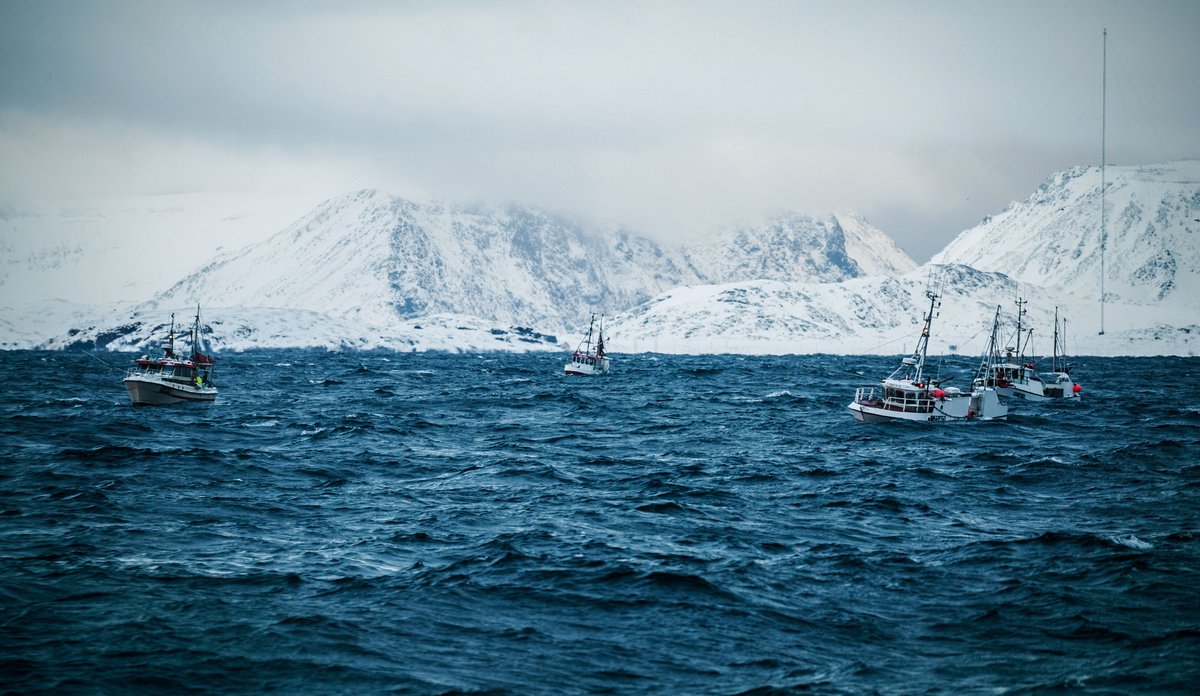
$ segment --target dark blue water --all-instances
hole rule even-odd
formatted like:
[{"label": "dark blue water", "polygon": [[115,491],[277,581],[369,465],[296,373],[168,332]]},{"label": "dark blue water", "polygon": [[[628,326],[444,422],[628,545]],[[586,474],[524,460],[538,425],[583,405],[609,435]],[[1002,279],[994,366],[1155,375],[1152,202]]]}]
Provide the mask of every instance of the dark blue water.
[{"label": "dark blue water", "polygon": [[1084,359],[1076,368],[1087,397],[1083,404],[1016,405],[1010,423],[862,426],[846,410],[855,386],[873,383],[893,366],[895,359],[618,356],[609,379],[562,378],[563,355],[456,355],[263,351],[221,357],[217,404],[133,408],[116,373],[84,354],[0,352],[0,454],[0,685],[15,692],[612,693],[989,693],[997,691],[1191,692],[1200,681],[1200,367],[1198,359]]}]

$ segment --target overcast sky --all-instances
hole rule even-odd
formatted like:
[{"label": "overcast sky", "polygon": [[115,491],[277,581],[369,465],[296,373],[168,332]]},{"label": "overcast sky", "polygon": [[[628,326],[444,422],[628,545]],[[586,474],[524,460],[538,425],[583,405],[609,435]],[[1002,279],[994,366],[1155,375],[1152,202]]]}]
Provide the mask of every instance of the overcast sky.
[{"label": "overcast sky", "polygon": [[1108,27],[1108,162],[1123,165],[1200,157],[1200,2],[822,2],[23,2],[0,0],[0,201],[215,190],[298,192],[320,199],[367,186],[406,196],[525,203],[621,222],[659,238],[679,238],[782,211],[858,210],[922,262],[962,230],[1030,193],[1054,170],[1100,162],[1101,28]]}]

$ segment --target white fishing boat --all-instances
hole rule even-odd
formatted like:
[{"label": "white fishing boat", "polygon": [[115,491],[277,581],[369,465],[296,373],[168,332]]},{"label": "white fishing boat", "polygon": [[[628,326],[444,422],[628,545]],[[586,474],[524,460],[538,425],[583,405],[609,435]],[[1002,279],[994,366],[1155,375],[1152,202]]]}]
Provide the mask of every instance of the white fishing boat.
[{"label": "white fishing boat", "polygon": [[174,313],[171,317],[171,323],[161,357],[153,358],[144,355],[136,359],[123,381],[134,405],[159,405],[183,402],[215,402],[218,392],[211,379],[215,360],[200,349],[204,347],[200,327],[200,310],[198,305],[193,326],[188,333],[190,341],[190,350],[185,356],[175,351]]},{"label": "white fishing boat", "polygon": [[603,314],[601,316],[598,328],[595,314],[592,314],[588,332],[572,355],[571,360],[564,366],[564,374],[578,376],[589,376],[607,374],[610,369],[610,361],[606,354],[605,343],[603,333]]},{"label": "white fishing boat", "polygon": [[1002,358],[999,354],[998,344],[993,343],[989,348],[993,355],[990,371],[982,364],[977,375],[984,379],[986,384],[995,388],[1002,399],[1044,400],[1044,385],[1033,361],[1026,361],[1025,350],[1032,338],[1033,329],[1024,327],[1023,322],[1026,300],[1018,298],[1016,302],[1017,306],[1017,322],[1014,345],[1006,346]]},{"label": "white fishing boat", "polygon": [[1044,386],[1043,395],[1048,399],[1080,400],[1082,396],[1082,386],[1075,382],[1071,374],[1072,365],[1066,361],[1066,319],[1062,318],[1062,328],[1060,333],[1058,309],[1056,306],[1055,313],[1051,367],[1050,372],[1041,375]]},{"label": "white fishing boat", "polygon": [[[939,305],[937,294],[927,290],[926,295],[931,303],[913,356],[903,358],[900,366],[877,387],[858,387],[853,401],[848,407],[856,420],[869,423],[897,421],[936,422],[972,420],[1002,420],[1007,418],[1008,408],[1000,399],[995,389],[984,384],[982,380],[975,380],[970,391],[966,393],[955,387],[944,387],[936,380],[929,379],[925,372],[928,345],[932,320]],[[994,322],[993,340],[999,324]]]},{"label": "white fishing boat", "polygon": [[1055,318],[1054,347],[1051,371],[1047,373],[1039,373],[1036,362],[1026,356],[1026,351],[1032,338],[1033,329],[1023,327],[1026,300],[1017,299],[1017,322],[1015,346],[1006,346],[1003,358],[997,356],[988,372],[983,365],[979,374],[988,386],[994,387],[1002,399],[1017,399],[1034,402],[1065,398],[1070,399],[1079,398],[1081,387],[1073,382],[1069,374],[1069,366],[1064,364],[1060,370],[1058,355],[1060,344],[1058,315],[1056,310]]}]

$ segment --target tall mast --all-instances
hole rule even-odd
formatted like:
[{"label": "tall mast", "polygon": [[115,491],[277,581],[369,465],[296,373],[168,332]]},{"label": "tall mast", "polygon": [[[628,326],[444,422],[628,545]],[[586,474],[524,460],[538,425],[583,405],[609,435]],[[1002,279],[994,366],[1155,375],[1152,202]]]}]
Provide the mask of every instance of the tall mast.
[{"label": "tall mast", "polygon": [[1018,297],[1016,303],[1018,308],[1017,319],[1017,328],[1016,332],[1017,336],[1016,349],[1018,362],[1023,362],[1024,348],[1022,344],[1023,335],[1022,328],[1022,319],[1026,311],[1023,306],[1029,302]]},{"label": "tall mast", "polygon": [[[985,386],[992,375],[992,369],[995,363],[999,358],[1000,347],[999,344],[999,319],[1001,307],[998,304],[993,318],[993,324],[988,345],[982,358],[980,366],[976,375],[976,379],[984,380]],[[1018,332],[1018,345],[1020,342],[1020,336]]]},{"label": "tall mast", "polygon": [[191,358],[195,360],[199,351],[200,331],[200,305],[197,303],[197,307],[194,324],[192,331],[191,353],[192,352]]},{"label": "tall mast", "polygon": [[603,330],[604,314],[601,315],[596,351],[597,357],[604,357],[605,353]]},{"label": "tall mast", "polygon": [[924,382],[922,377],[924,364],[926,360],[928,344],[932,319],[934,316],[937,305],[938,295],[928,289],[925,294],[930,300],[931,304],[929,312],[925,316],[925,320],[921,335],[914,355],[917,359],[916,373],[913,382],[920,383]]},{"label": "tall mast", "polygon": [[1057,362],[1058,360],[1059,336],[1059,325],[1058,308],[1056,305],[1054,320],[1054,331],[1052,351],[1052,359],[1051,372],[1058,372]]},{"label": "tall mast", "polygon": [[169,357],[174,357],[174,323],[175,315],[173,311],[171,317],[171,321],[167,339],[167,343],[165,347],[165,354]]},{"label": "tall mast", "polygon": [[1106,160],[1106,75],[1107,33],[1106,27],[1103,31],[1103,58],[1102,81],[1102,145],[1101,168],[1101,238],[1100,261],[1100,326],[1099,335],[1104,335],[1105,275],[1106,226],[1105,192],[1106,186],[1105,174]]}]

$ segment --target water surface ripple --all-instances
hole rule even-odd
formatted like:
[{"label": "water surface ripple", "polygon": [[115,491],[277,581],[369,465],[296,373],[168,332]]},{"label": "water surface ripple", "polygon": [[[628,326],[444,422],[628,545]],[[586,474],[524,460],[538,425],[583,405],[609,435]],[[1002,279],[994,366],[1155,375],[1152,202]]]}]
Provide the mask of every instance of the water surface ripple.
[{"label": "water surface ripple", "polygon": [[563,378],[560,355],[474,355],[255,351],[221,356],[217,404],[132,408],[116,374],[85,354],[3,352],[0,451],[0,684],[13,692],[614,693],[964,693],[1008,691],[1189,692],[1200,680],[1200,409],[1194,397],[1200,360],[1167,358],[1079,360],[1084,404],[1016,405],[1010,422],[933,426],[857,424],[846,409],[854,388],[877,380],[895,360],[857,357],[617,356],[610,378]]}]

